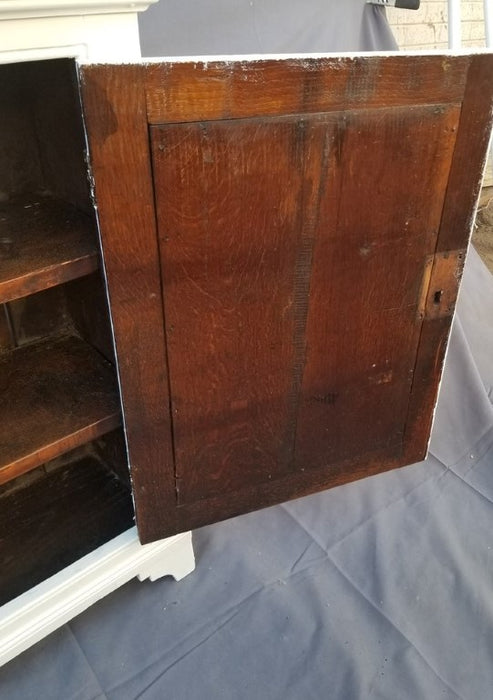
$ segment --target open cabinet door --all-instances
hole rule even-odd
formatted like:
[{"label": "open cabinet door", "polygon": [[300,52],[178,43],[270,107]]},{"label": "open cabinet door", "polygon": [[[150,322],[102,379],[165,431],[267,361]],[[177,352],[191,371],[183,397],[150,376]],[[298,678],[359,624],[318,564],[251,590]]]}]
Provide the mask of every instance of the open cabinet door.
[{"label": "open cabinet door", "polygon": [[138,527],[144,542],[416,461],[425,457],[441,370],[488,142],[493,92],[493,56],[487,54],[470,56],[412,56],[316,57],[180,61],[133,65],[81,66],[81,86],[117,353]]}]

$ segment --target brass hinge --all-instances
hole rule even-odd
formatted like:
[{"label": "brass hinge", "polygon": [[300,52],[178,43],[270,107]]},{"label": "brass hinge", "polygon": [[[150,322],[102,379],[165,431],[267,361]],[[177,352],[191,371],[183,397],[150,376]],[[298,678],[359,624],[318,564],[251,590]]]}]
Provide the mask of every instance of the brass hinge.
[{"label": "brass hinge", "polygon": [[451,316],[454,311],[465,259],[465,249],[441,252],[427,258],[425,264],[419,304],[418,309],[418,314],[421,319],[430,320]]}]

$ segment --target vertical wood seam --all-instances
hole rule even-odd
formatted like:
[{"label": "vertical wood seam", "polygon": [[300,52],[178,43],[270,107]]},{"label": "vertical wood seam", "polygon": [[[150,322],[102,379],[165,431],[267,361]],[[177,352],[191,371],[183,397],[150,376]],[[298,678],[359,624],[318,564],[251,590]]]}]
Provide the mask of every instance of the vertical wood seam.
[{"label": "vertical wood seam", "polygon": [[[320,169],[317,195],[315,201],[316,211],[312,214],[309,206],[308,215],[305,219],[307,197],[306,188],[306,167],[307,163],[306,152],[306,133],[303,133],[301,170],[303,174],[302,193],[302,202],[300,215],[303,219],[300,246],[295,264],[293,286],[295,312],[293,341],[294,345],[294,356],[291,386],[289,401],[292,412],[292,419],[287,420],[287,442],[291,444],[291,453],[289,460],[292,466],[295,460],[298,431],[298,422],[306,361],[306,330],[309,313],[309,304],[313,275],[313,261],[316,242],[314,233],[318,221],[323,190],[327,182],[328,176],[328,164],[330,152],[330,132],[327,128],[325,133],[322,159]],[[301,299],[302,305],[297,306],[296,301],[297,294]],[[289,439],[289,430],[294,431]],[[303,279],[303,270],[305,274]]]},{"label": "vertical wood seam", "polygon": [[175,439],[174,420],[172,400],[172,388],[169,357],[167,324],[166,321],[166,308],[163,266],[161,262],[166,255],[161,245],[159,231],[159,225],[154,162],[154,158],[151,135],[151,126],[149,123],[148,105],[146,98],[146,113],[150,170],[151,174],[153,205],[153,216],[154,220],[156,241],[160,264],[159,265],[159,281],[161,293],[161,297],[160,301],[164,340],[164,349],[166,372],[166,379],[168,387],[168,404],[170,427],[171,453],[173,464],[174,493],[175,497],[175,507],[178,507],[179,495],[176,454]]}]

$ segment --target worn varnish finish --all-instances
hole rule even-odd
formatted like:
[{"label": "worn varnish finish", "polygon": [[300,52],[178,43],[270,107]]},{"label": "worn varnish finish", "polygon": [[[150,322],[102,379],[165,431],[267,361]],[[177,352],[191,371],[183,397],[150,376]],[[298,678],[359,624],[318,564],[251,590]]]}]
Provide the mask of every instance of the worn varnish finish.
[{"label": "worn varnish finish", "polygon": [[[137,522],[143,541],[158,539],[163,536],[163,521],[168,532],[176,530],[174,509],[175,485],[169,405],[166,351],[164,335],[161,284],[144,87],[144,68],[139,66],[95,67],[82,72],[82,93],[90,146],[93,176],[97,189],[98,214],[103,240],[104,261],[117,355],[129,455],[135,498]],[[157,519],[149,516],[151,512],[159,515]]]},{"label": "worn varnish finish", "polygon": [[[331,155],[330,174],[323,196],[317,226],[306,340],[307,349],[298,421],[296,462],[306,467],[319,466],[366,453],[371,450],[393,446],[395,456],[400,454],[416,355],[420,323],[417,307],[425,257],[434,251],[446,183],[455,141],[454,127],[460,111],[455,107],[421,107],[345,114],[339,125],[338,142]],[[392,175],[389,179],[389,162],[392,166]]]},{"label": "worn varnish finish", "polygon": [[317,113],[365,108],[385,108],[458,102],[462,101],[470,57],[424,56],[420,58],[406,56],[392,57],[338,57],[274,60],[189,62],[148,65],[146,72],[146,94],[149,124],[241,118],[277,116],[284,114]]},{"label": "worn varnish finish", "polygon": [[112,430],[119,425],[121,420],[118,393],[112,367],[92,349],[78,338],[66,338],[17,349],[0,356],[0,423],[2,427],[0,438],[0,485],[41,465],[45,462],[67,452]]},{"label": "worn varnish finish", "polygon": [[[218,490],[235,492],[251,484],[334,461],[391,444],[400,453],[420,325],[416,306],[425,256],[434,252],[447,176],[453,151],[458,108],[395,109],[388,113],[348,112],[327,116],[239,122],[232,121],[153,128],[154,171],[160,233],[179,504],[214,495]],[[375,186],[375,178],[385,182],[387,162],[394,159],[394,178],[383,187]],[[421,162],[421,178],[407,177],[414,158]],[[371,211],[354,206],[356,201],[374,199]],[[378,405],[378,421],[367,420]],[[424,213],[417,219],[414,213],[420,205]]]},{"label": "worn varnish finish", "polygon": [[0,205],[0,303],[19,298],[91,273],[98,268],[97,237],[94,224],[91,218],[74,207],[63,202],[46,197],[36,197],[30,196]]},{"label": "worn varnish finish", "polygon": [[[413,462],[423,458],[426,453],[443,362],[445,355],[458,286],[466,256],[466,249],[472,229],[476,204],[479,194],[491,127],[493,105],[491,75],[493,60],[491,55],[477,55],[471,57],[458,128],[456,146],[449,176],[437,243],[437,255],[434,261],[434,269],[439,263],[439,273],[444,268],[443,261],[444,255],[454,258],[453,282],[445,290],[441,284],[429,286],[427,300],[428,314],[424,317],[406,427],[405,456],[406,462]],[[438,319],[435,301],[440,293]],[[450,268],[450,262],[445,261],[445,269]],[[451,303],[446,303],[451,296]]]},{"label": "worn varnish finish", "polygon": [[[310,252],[304,223],[312,203],[306,193],[308,180],[320,180],[320,162],[305,158],[306,125],[296,118],[271,122],[219,122],[152,129],[152,140],[166,320],[178,498],[180,504],[216,494],[219,485],[230,493],[268,478],[275,479],[287,471],[292,458],[299,364],[299,344],[303,342]],[[232,464],[241,465],[242,469],[231,469]]]},{"label": "worn varnish finish", "polygon": [[154,64],[142,67],[83,67],[82,82],[106,268],[113,312],[139,524],[143,542],[418,460],[424,456],[491,122],[493,57],[460,56],[334,58]]}]

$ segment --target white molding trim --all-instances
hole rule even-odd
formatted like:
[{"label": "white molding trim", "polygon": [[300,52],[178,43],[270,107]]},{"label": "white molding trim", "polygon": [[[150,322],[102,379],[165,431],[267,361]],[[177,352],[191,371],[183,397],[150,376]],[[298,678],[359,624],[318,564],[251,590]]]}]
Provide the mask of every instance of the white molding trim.
[{"label": "white molding trim", "polygon": [[45,47],[28,49],[20,49],[13,51],[4,52],[0,51],[0,64],[53,59],[66,58],[75,58],[84,60],[88,58],[89,50],[87,45],[82,43],[64,46]]},{"label": "white molding trim", "polygon": [[0,0],[0,21],[4,20],[77,15],[108,14],[133,13],[144,11],[152,4],[159,0]]},{"label": "white molding trim", "polygon": [[4,664],[120,586],[134,578],[155,580],[160,577],[170,575],[179,580],[194,570],[195,562],[190,532],[145,545],[139,543],[136,528],[132,528],[89,554],[65,569],[0,608],[0,666]]},{"label": "white molding trim", "polygon": [[1,20],[1,7],[4,0],[0,0],[0,63],[5,63],[63,57],[73,57],[81,59],[88,59],[94,62],[108,62],[135,61],[140,59],[141,55],[138,30],[138,13],[93,14],[85,16],[60,16]]}]

